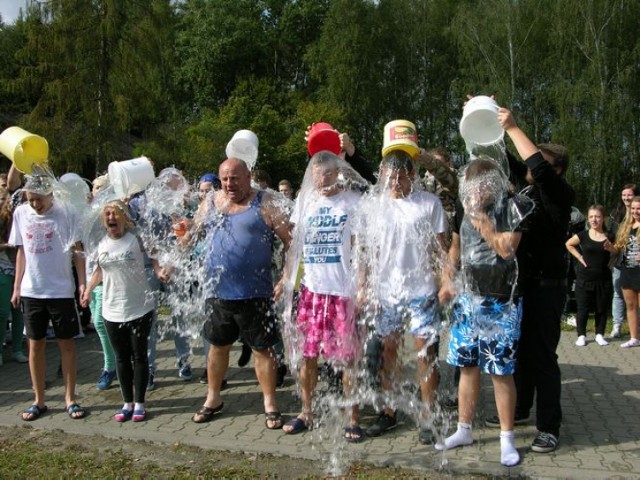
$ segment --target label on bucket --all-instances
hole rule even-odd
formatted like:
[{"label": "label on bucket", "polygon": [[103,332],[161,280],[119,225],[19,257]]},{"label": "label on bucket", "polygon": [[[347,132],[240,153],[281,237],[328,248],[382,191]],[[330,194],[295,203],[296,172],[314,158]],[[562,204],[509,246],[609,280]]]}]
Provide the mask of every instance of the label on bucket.
[{"label": "label on bucket", "polygon": [[417,135],[416,131],[411,128],[407,126],[393,126],[390,130],[390,141],[409,139],[416,143],[417,143]]}]

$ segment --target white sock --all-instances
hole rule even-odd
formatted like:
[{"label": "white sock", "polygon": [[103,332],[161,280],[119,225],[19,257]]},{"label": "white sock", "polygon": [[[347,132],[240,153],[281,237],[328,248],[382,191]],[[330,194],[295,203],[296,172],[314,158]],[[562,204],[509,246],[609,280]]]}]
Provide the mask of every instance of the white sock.
[{"label": "white sock", "polygon": [[447,450],[461,446],[473,444],[472,431],[472,425],[466,423],[458,422],[458,426],[456,432],[452,435],[446,438],[443,443],[436,443],[435,448],[438,450]]},{"label": "white sock", "polygon": [[512,431],[501,431],[500,435],[501,457],[501,464],[509,467],[517,465],[520,461],[520,457],[518,452],[515,447],[515,437],[513,429]]},{"label": "white sock", "polygon": [[122,408],[123,410],[127,410],[129,411],[133,410],[134,406],[133,402],[129,403],[125,402]]},{"label": "white sock", "polygon": [[145,403],[137,403],[136,401],[135,405],[134,410],[140,410],[144,411],[145,409]]}]

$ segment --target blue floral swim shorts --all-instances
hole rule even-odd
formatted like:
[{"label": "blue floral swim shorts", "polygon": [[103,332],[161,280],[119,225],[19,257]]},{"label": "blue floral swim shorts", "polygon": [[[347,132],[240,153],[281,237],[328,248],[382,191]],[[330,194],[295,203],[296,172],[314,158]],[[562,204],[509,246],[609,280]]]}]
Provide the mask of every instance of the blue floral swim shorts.
[{"label": "blue floral swim shorts", "polygon": [[495,375],[512,375],[515,371],[517,345],[520,335],[520,327],[522,315],[522,300],[518,298],[508,299],[501,299],[493,297],[464,294],[457,299],[453,309],[452,316],[451,334],[447,358],[447,363],[460,367],[479,366],[483,373]]}]

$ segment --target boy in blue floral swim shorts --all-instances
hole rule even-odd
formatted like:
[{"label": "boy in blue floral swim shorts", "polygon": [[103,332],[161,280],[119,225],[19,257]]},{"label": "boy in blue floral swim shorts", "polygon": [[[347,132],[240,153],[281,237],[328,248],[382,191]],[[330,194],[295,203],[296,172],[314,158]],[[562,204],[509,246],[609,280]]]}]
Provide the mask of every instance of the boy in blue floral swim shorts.
[{"label": "boy in blue floral swim shorts", "polygon": [[[532,205],[526,198],[509,196],[507,180],[497,163],[490,158],[480,158],[471,162],[466,169],[460,195],[463,211],[458,207],[450,257],[454,266],[459,255],[464,290],[457,298],[454,306],[447,362],[462,369],[459,390],[458,426],[455,433],[436,445],[436,449],[442,450],[472,444],[472,423],[480,390],[480,372],[491,375],[501,429],[501,463],[506,466],[513,466],[519,463],[519,455],[515,447],[513,430],[516,395],[514,379],[517,347],[523,306],[516,292],[517,268],[515,253],[521,239],[520,222],[531,211]],[[447,301],[455,295],[450,271],[439,294],[441,301]]]}]

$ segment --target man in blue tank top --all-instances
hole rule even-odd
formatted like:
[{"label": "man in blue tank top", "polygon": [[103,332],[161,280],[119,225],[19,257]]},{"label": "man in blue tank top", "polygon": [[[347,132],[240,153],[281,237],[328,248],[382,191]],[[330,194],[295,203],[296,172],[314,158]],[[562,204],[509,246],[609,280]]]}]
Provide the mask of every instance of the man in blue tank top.
[{"label": "man in blue tank top", "polygon": [[[232,158],[224,161],[219,168],[222,189],[208,196],[196,215],[195,224],[206,233],[205,247],[202,252],[205,268],[207,308],[209,313],[204,329],[206,338],[212,344],[207,360],[208,392],[203,407],[192,417],[195,423],[206,423],[222,410],[221,385],[228,367],[230,348],[240,336],[252,348],[255,358],[255,370],[264,397],[265,425],[267,429],[280,429],[282,422],[275,398],[276,384],[276,365],[272,347],[278,340],[276,319],[273,305],[274,287],[271,272],[272,245],[275,233],[283,242],[286,250],[290,240],[287,213],[268,192],[251,188],[251,173],[244,161]],[[275,289],[282,288],[280,281]]]}]

